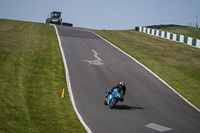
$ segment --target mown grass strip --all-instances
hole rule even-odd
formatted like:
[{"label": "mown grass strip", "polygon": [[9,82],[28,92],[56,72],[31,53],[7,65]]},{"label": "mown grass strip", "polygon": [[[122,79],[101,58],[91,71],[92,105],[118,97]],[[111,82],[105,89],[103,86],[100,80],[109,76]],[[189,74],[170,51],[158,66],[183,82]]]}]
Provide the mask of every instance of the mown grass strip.
[{"label": "mown grass strip", "polygon": [[8,20],[0,19],[0,109],[0,133],[21,132],[19,133],[44,132],[52,133],[59,132],[86,132],[74,111],[69,97],[67,91],[65,91],[65,98],[61,98],[61,95],[63,88],[67,89],[63,64],[57,38],[54,27],[44,24]]},{"label": "mown grass strip", "polygon": [[150,69],[165,81],[188,100],[199,108],[200,108],[200,68],[200,49],[191,47],[183,44],[156,37],[147,35],[148,34],[138,32],[133,30],[118,31],[102,30],[92,30],[118,47],[133,57],[146,66]]}]

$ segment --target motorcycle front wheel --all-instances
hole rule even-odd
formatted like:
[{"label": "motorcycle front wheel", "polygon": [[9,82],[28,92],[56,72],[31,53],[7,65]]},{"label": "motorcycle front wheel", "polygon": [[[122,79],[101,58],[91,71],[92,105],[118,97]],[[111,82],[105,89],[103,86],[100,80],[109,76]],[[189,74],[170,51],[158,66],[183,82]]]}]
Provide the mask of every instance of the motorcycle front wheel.
[{"label": "motorcycle front wheel", "polygon": [[110,104],[109,108],[112,109],[113,109],[114,105],[115,106],[117,99],[115,98],[113,98],[110,103]]}]

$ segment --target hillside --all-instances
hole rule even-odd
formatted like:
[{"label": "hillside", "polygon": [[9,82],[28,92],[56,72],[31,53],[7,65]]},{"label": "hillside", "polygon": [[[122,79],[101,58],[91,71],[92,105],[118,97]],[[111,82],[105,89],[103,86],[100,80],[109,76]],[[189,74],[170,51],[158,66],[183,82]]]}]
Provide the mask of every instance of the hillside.
[{"label": "hillside", "polygon": [[69,96],[66,90],[65,98],[61,98],[62,89],[65,88],[67,91],[67,87],[65,77],[65,73],[59,47],[57,38],[54,27],[45,24],[26,22],[0,19],[0,91],[0,133],[11,133],[15,132],[20,133],[45,132],[49,133],[62,132],[85,132],[84,128],[80,122],[73,108]]},{"label": "hillside", "polygon": [[161,30],[177,34],[186,35],[184,36],[192,37],[198,39],[200,39],[200,30],[198,31],[192,30],[194,29],[189,29],[188,27],[184,26],[177,26],[173,27],[170,27],[158,29]]}]

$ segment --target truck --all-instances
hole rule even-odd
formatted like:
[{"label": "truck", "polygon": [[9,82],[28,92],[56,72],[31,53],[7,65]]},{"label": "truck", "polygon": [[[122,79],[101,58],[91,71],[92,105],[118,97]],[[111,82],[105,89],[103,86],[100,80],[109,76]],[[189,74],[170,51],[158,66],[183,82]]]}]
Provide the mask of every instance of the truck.
[{"label": "truck", "polygon": [[46,23],[48,23],[60,25],[62,24],[61,12],[54,11],[50,13],[50,18],[48,14],[48,18],[46,19]]},{"label": "truck", "polygon": [[62,22],[61,13],[62,12],[56,11],[52,11],[46,20],[46,23],[50,24],[48,23],[54,24],[67,26],[71,26],[72,28],[73,24],[64,22]]}]

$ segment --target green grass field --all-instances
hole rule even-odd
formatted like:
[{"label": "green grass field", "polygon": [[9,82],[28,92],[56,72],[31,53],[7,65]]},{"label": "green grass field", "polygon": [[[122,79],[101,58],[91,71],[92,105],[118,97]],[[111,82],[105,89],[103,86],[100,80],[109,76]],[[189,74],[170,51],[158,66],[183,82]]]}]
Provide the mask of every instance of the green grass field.
[{"label": "green grass field", "polygon": [[148,35],[144,33],[139,32],[132,30],[117,31],[103,30],[92,30],[118,47],[139,61],[150,69],[159,76],[188,100],[199,108],[200,108],[200,53],[200,49],[189,46],[185,44],[180,43],[171,41],[157,37]]},{"label": "green grass field", "polygon": [[[0,19],[0,133],[11,133],[15,132],[20,133],[51,133],[60,132],[58,133],[67,132],[86,132],[85,129],[80,122],[73,108],[67,92],[67,87],[65,77],[65,73],[57,38],[54,27],[45,24],[26,22]],[[65,98],[61,98],[61,94],[64,87],[66,91]]]},{"label": "green grass field", "polygon": [[192,37],[198,39],[200,39],[200,31],[196,31],[192,29],[187,28],[189,27],[183,26],[177,26],[173,27],[169,27],[158,29],[161,30],[177,34],[186,35],[184,36]]}]

